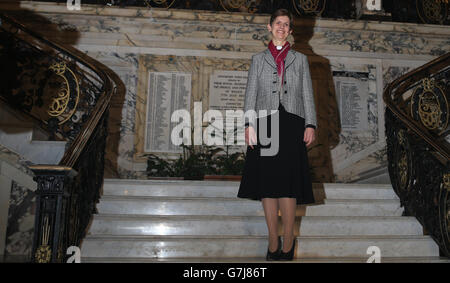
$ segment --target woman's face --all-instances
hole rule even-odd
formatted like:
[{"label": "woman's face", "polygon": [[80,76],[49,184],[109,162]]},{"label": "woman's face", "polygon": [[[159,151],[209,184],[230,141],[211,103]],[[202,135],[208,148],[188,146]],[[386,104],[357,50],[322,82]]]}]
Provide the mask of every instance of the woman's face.
[{"label": "woman's face", "polygon": [[279,16],[277,17],[276,17],[272,24],[273,25],[268,24],[268,29],[271,33],[274,39],[278,41],[286,41],[287,37],[293,32],[290,28],[290,21],[288,16]]}]

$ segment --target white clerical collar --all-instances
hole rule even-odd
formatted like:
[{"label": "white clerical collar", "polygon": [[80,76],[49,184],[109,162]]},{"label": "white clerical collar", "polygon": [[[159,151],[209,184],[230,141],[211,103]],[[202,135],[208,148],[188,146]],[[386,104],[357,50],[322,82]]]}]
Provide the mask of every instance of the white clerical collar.
[{"label": "white clerical collar", "polygon": [[277,51],[278,50],[281,50],[282,48],[282,46],[276,46]]}]

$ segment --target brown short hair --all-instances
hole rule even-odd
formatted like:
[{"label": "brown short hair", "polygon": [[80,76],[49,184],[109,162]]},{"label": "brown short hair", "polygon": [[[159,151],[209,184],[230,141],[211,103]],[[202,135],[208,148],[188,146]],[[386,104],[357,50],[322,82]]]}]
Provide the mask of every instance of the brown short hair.
[{"label": "brown short hair", "polygon": [[271,17],[270,18],[270,25],[272,26],[273,23],[276,18],[280,16],[287,16],[289,19],[289,25],[290,29],[292,28],[293,16],[291,12],[286,9],[282,8],[281,8],[272,13]]}]

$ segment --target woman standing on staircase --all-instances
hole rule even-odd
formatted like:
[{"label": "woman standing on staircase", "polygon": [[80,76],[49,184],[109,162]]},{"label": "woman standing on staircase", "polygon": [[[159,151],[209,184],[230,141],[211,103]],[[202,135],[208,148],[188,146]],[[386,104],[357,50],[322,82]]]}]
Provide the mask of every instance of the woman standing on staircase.
[{"label": "woman standing on staircase", "polygon": [[[293,19],[291,13],[284,9],[279,9],[271,15],[270,22],[267,27],[272,36],[268,49],[253,55],[248,77],[245,99],[244,111],[254,110],[257,114],[261,110],[266,110],[268,115],[264,116],[249,118],[245,131],[245,140],[248,145],[244,170],[238,194],[239,198],[248,198],[262,201],[269,235],[269,242],[266,260],[293,260],[295,248],[294,226],[296,211],[296,205],[314,203],[306,148],[315,140],[316,116],[313,92],[308,63],[306,56],[291,49],[287,38],[292,32],[291,24]],[[270,156],[262,154],[261,150],[271,146],[261,142],[262,134],[271,139],[272,144],[278,132],[278,150],[276,154]],[[283,226],[283,245],[278,234],[278,210],[280,210]],[[261,131],[262,125],[267,125],[267,129]],[[271,120],[275,120],[275,124],[271,124]],[[274,131],[274,138],[270,135]],[[270,111],[279,109],[274,113]]]}]

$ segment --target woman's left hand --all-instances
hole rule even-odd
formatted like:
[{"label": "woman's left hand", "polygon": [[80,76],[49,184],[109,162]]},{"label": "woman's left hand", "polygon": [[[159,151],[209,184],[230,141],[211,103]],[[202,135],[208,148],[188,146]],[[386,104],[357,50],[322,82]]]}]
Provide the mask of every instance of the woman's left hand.
[{"label": "woman's left hand", "polygon": [[315,139],[315,129],[310,127],[308,127],[305,129],[304,136],[304,141],[306,144],[306,146],[309,146]]}]

